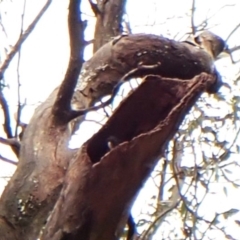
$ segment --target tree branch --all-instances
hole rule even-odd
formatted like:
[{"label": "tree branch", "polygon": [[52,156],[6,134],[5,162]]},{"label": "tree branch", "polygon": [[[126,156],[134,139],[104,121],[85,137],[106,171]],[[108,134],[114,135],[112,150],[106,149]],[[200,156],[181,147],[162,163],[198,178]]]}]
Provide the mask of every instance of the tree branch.
[{"label": "tree branch", "polygon": [[10,139],[7,139],[0,137],[0,143],[10,146],[14,146],[20,148],[20,144],[19,141],[14,138]]},{"label": "tree branch", "polygon": [[[77,88],[89,102],[94,102],[99,101],[101,97],[112,93],[112,89],[117,84],[124,74],[134,70],[144,65],[149,66],[159,63],[158,66],[153,69],[141,69],[141,71],[137,71],[135,75],[130,77],[140,77],[150,73],[160,75],[166,77],[177,77],[183,79],[189,79],[202,72],[213,73],[212,65],[213,63],[211,57],[204,51],[186,43],[178,42],[157,36],[148,34],[132,34],[134,35],[125,36],[111,41],[98,50],[90,60],[84,64],[83,70],[81,74],[81,81]],[[174,65],[173,69],[169,67]],[[198,61],[201,57],[202,61]],[[82,106],[77,109],[83,108]]]},{"label": "tree branch", "polygon": [[194,21],[196,7],[195,6],[195,0],[192,0],[192,6],[191,10],[192,12],[191,16],[191,20],[192,34],[195,35],[196,33],[196,29]]},{"label": "tree branch", "polygon": [[97,1],[97,5],[98,9],[101,14],[97,14],[97,21],[95,29],[94,38],[95,40],[93,48],[94,48],[93,52],[95,52],[106,43],[110,41],[111,39],[112,38],[117,36],[121,34],[122,32],[122,19],[126,2],[126,0],[110,0],[106,1]]},{"label": "tree branch", "polygon": [[225,51],[225,52],[229,54],[230,57],[233,64],[238,63],[240,60],[235,61],[233,58],[232,53],[236,51],[240,50],[240,46],[236,46],[234,47],[229,49],[228,47]]},{"label": "tree branch", "polygon": [[[17,69],[17,79],[18,87],[17,91],[18,99],[18,106],[16,116],[15,136],[16,138],[18,135],[18,128],[20,124],[20,120],[21,114],[22,109],[25,104],[23,105],[21,104],[20,89],[21,84],[20,81],[20,75],[19,71],[21,55],[21,46],[20,44],[18,56]],[[20,36],[22,35],[23,31],[24,18],[25,14],[26,6],[26,0],[24,0],[23,7],[23,11],[21,17],[21,32]]]},{"label": "tree branch", "polygon": [[225,41],[227,44],[227,42],[230,38],[237,30],[240,26],[240,24],[238,24],[230,33],[226,39]]},{"label": "tree branch", "polygon": [[4,96],[2,90],[0,93],[0,104],[2,108],[4,116],[4,123],[3,125],[4,131],[6,134],[7,138],[13,138],[13,136],[11,126],[11,121],[9,109],[8,104],[5,97]]},{"label": "tree branch", "polygon": [[74,91],[79,75],[83,62],[84,62],[83,57],[83,53],[85,45],[84,36],[84,24],[81,18],[80,10],[80,6],[81,0],[71,0],[69,6],[68,24],[69,28],[70,44],[70,58],[67,71],[64,79],[60,87],[58,94],[52,110],[54,117],[54,121],[59,123],[64,124],[69,121],[69,115],[71,112],[71,101]]},{"label": "tree branch", "polygon": [[[103,128],[81,147],[76,155],[70,162],[64,181],[64,185],[62,191],[45,227],[41,240],[106,239],[115,239],[116,228],[121,220],[123,213],[127,213],[134,197],[153,168],[165,148],[168,141],[175,133],[184,117],[201,93],[214,83],[214,78],[210,75],[204,73],[190,80],[186,81],[175,79],[167,79],[152,75],[146,77],[142,84],[124,101],[110,118]],[[110,136],[116,137],[119,141],[119,145],[109,149],[107,142]]]},{"label": "tree branch", "polygon": [[110,104],[111,104],[119,89],[122,84],[136,74],[141,71],[146,70],[153,70],[161,65],[158,63],[154,65],[141,65],[136,67],[138,68],[133,69],[124,75],[120,80],[113,88],[112,93],[110,98],[104,102],[101,102],[101,104],[96,106],[91,107],[81,110],[76,111],[72,111],[69,117],[69,120],[71,120],[75,118],[85,114],[89,112],[90,111],[94,111],[104,107]]},{"label": "tree branch", "polygon": [[0,154],[0,160],[1,160],[8,163],[15,165],[19,164],[17,162],[4,157]]},{"label": "tree branch", "polygon": [[96,17],[98,14],[102,14],[101,13],[99,9],[97,4],[95,2],[94,4],[92,0],[89,0],[89,3],[94,14]]},{"label": "tree branch", "polygon": [[39,13],[33,21],[29,26],[20,36],[18,40],[9,53],[7,57],[0,67],[0,75],[3,75],[5,71],[9,65],[11,61],[15,55],[18,51],[20,47],[27,38],[29,35],[33,30],[36,25],[41,18],[42,16],[50,5],[50,4],[52,1],[53,0],[48,0]]},{"label": "tree branch", "polygon": [[[2,108],[4,117],[4,121],[3,126],[4,131],[6,134],[7,138],[12,139],[14,137],[12,133],[11,125],[11,121],[9,109],[8,104],[4,96],[2,91],[0,91],[0,104]],[[11,143],[11,147],[16,156],[18,157],[20,148],[20,145],[12,144]]]}]

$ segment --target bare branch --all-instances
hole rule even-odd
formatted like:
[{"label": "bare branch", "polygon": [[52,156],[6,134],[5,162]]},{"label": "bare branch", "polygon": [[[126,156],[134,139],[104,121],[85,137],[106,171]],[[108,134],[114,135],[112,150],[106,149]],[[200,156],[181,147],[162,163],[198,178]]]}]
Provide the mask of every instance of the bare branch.
[{"label": "bare branch", "polygon": [[19,164],[18,163],[14,161],[4,157],[0,154],[0,160],[1,160],[8,163],[15,165]]},{"label": "bare branch", "polygon": [[[0,105],[1,105],[4,117],[4,121],[3,126],[4,131],[6,134],[7,138],[8,138],[12,139],[13,137],[11,126],[11,122],[10,113],[9,109],[8,104],[1,90],[0,93]],[[13,152],[18,156],[19,154],[19,144],[18,146],[14,144],[15,145],[11,145],[12,147]]]},{"label": "bare branch", "polygon": [[68,21],[70,40],[70,58],[67,71],[64,79],[61,85],[58,93],[57,98],[54,104],[53,109],[54,120],[58,122],[64,123],[68,122],[69,118],[69,114],[71,113],[71,101],[74,91],[79,75],[83,62],[83,53],[85,45],[84,36],[84,24],[81,18],[80,10],[80,6],[81,0],[71,0],[69,6],[69,14]]},{"label": "bare branch", "polygon": [[[166,171],[168,164],[167,160],[165,158],[163,161],[162,170],[160,176],[160,183],[158,196],[157,201],[160,202],[163,200],[164,189],[165,185],[166,177]],[[157,210],[159,210],[158,208]]]},{"label": "bare branch", "polygon": [[94,2],[91,0],[89,0],[89,3],[94,14],[96,17],[98,14],[102,14],[101,13],[96,3],[92,3]]},{"label": "bare branch", "polygon": [[235,51],[240,50],[240,46],[236,46],[230,49],[229,50],[230,53],[233,53]]},{"label": "bare branch", "polygon": [[226,39],[225,41],[227,42],[230,38],[236,31],[240,26],[240,22],[230,33]]},{"label": "bare branch", "polygon": [[10,139],[7,139],[0,137],[0,143],[11,146],[14,146],[19,148],[20,146],[20,144],[18,140],[14,138]]},{"label": "bare branch", "polygon": [[93,40],[86,41],[85,44],[86,46],[92,44],[94,44],[94,40],[92,39]]},{"label": "bare branch", "polygon": [[195,11],[196,9],[195,4],[195,0],[192,0],[192,5],[191,12],[192,10],[191,16],[191,20],[192,34],[195,35],[196,33],[196,28],[194,23]]},{"label": "bare branch", "polygon": [[17,85],[18,83],[17,90],[17,95],[18,99],[17,108],[16,121],[15,132],[14,136],[17,137],[18,132],[18,128],[20,121],[21,109],[22,111],[20,96],[20,77],[19,70],[21,55],[21,46],[20,46],[18,55],[17,70]]},{"label": "bare branch", "polygon": [[2,92],[1,90],[0,95],[0,104],[2,108],[4,116],[5,121],[4,122],[3,127],[7,137],[9,138],[13,138],[13,136],[11,126],[11,121],[9,109],[7,101]]},{"label": "bare branch", "polygon": [[232,7],[236,5],[233,4],[227,4],[223,6],[218,9],[211,15],[207,17],[199,24],[197,25],[199,26],[196,26],[197,31],[210,30],[211,28],[212,27],[208,27],[209,21],[211,19],[217,15],[221,10],[227,7]]},{"label": "bare branch", "polygon": [[132,31],[131,26],[129,21],[125,19],[123,22],[124,27],[124,31],[123,32],[127,34],[132,34]]},{"label": "bare branch", "polygon": [[11,61],[15,55],[19,50],[20,47],[27,38],[29,35],[33,30],[36,25],[49,6],[52,1],[53,0],[48,0],[39,13],[33,21],[29,26],[20,36],[18,40],[9,53],[7,57],[3,63],[0,67],[0,75],[4,75],[3,74],[9,65]]},{"label": "bare branch", "polygon": [[159,214],[151,224],[147,230],[145,231],[141,237],[141,239],[149,239],[149,235],[151,231],[158,223],[160,221],[165,217],[166,217],[166,215],[175,209],[178,205],[180,201],[178,200],[175,204],[175,202],[166,209]]},{"label": "bare branch", "polygon": [[109,0],[105,1],[96,1],[99,3],[97,4],[99,11],[102,13],[97,15],[97,22],[96,24],[94,38],[95,40],[93,48],[93,52],[95,52],[106,43],[110,41],[111,39],[112,38],[117,36],[121,34],[122,32],[122,19],[124,12],[124,7],[126,3],[126,0]]},{"label": "bare branch", "polygon": [[[17,90],[18,102],[18,106],[16,120],[15,133],[15,137],[17,137],[18,133],[18,127],[20,123],[21,109],[22,111],[23,106],[21,105],[20,88],[21,84],[20,83],[20,75],[19,71],[21,55],[21,47],[20,45],[19,49],[17,65],[17,82],[18,86]],[[26,0],[25,0],[23,6],[23,10],[21,18],[21,36],[23,32],[23,30],[24,18],[26,6]]]},{"label": "bare branch", "polygon": [[233,58],[232,53],[236,51],[240,50],[240,46],[236,46],[234,47],[229,49],[228,47],[225,51],[225,52],[229,54],[230,57],[233,64],[238,63],[240,60],[235,61]]},{"label": "bare branch", "polygon": [[[121,220],[123,213],[127,213],[129,205],[136,194],[143,181],[150,173],[167,142],[177,130],[180,123],[186,114],[199,96],[214,80],[211,76],[203,73],[191,80],[185,81],[177,79],[164,79],[153,75],[146,77],[142,84],[123,102],[100,131],[96,134],[78,150],[78,154],[70,161],[64,181],[64,185],[62,191],[47,223],[42,236],[41,240],[56,239],[71,239],[81,236],[81,239],[114,239],[116,228]],[[109,150],[107,140],[112,136],[119,140],[119,145],[116,146]],[[114,222],[111,215],[114,214]],[[120,191],[113,191],[117,189]]]}]

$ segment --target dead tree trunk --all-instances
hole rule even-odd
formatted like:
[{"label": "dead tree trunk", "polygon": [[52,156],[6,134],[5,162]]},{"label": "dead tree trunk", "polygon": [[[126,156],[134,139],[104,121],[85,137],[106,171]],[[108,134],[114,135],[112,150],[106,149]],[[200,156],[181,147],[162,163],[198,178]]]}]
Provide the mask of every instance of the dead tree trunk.
[{"label": "dead tree trunk", "polygon": [[[117,232],[119,224],[124,213],[128,212],[131,205],[139,189],[152,170],[164,149],[167,143],[177,130],[185,115],[201,93],[214,82],[214,78],[206,74],[202,74],[189,81],[162,78],[150,75],[146,77],[144,83],[125,100],[115,112],[103,128],[80,148],[75,156],[71,161],[66,174],[63,189],[45,228],[42,240],[72,240],[76,239],[81,240],[90,240],[103,239],[107,240],[118,239]],[[119,145],[112,149],[107,149],[107,140],[112,136],[119,140]]]},{"label": "dead tree trunk", "polygon": [[[214,68],[211,57],[202,50],[185,43],[180,43],[157,36],[144,34],[127,36],[114,39],[102,47],[94,54],[93,58],[84,64],[81,71],[79,83],[75,92],[74,90],[82,64],[82,57],[84,45],[83,34],[84,27],[80,17],[79,6],[81,0],[71,0],[69,7],[69,25],[71,48],[71,55],[67,72],[63,82],[36,111],[24,134],[20,151],[20,158],[18,168],[5,190],[0,201],[0,233],[1,239],[24,239],[35,240],[46,222],[50,211],[52,211],[44,230],[41,239],[86,239],[116,239],[116,231],[123,215],[127,212],[136,194],[152,169],[167,143],[177,130],[179,125],[187,112],[204,90],[214,92],[219,84],[219,78]],[[144,82],[127,98],[122,103],[103,128],[79,149],[71,151],[68,147],[68,142],[70,138],[69,125],[71,121],[80,116],[82,120],[93,104],[107,94],[115,93],[121,79],[125,81],[131,77],[145,77]],[[111,136],[118,140],[118,145],[112,149],[108,149],[108,142]],[[79,110],[73,110],[71,105],[74,100]],[[109,4],[115,1],[101,1]],[[125,1],[119,1],[122,5]]]}]

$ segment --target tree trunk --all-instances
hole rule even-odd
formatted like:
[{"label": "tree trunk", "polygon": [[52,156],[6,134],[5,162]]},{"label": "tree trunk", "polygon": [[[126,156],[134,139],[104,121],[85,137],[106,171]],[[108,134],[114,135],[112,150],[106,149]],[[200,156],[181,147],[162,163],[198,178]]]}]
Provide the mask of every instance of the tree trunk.
[{"label": "tree trunk", "polygon": [[[19,163],[16,171],[5,190],[0,201],[0,233],[1,239],[23,239],[36,240],[45,224],[41,239],[72,239],[94,240],[99,239],[116,239],[118,230],[123,214],[127,213],[137,193],[163,151],[168,141],[177,130],[186,113],[204,90],[211,92],[219,85],[219,79],[209,55],[200,49],[185,43],[180,43],[153,35],[139,34],[116,38],[109,42],[110,38],[118,34],[125,1],[98,1],[97,7],[91,4],[97,16],[96,40],[94,49],[99,49],[90,60],[83,64],[84,34],[84,25],[81,19],[79,10],[80,0],[71,0],[69,7],[69,26],[71,53],[69,64],[65,77],[60,87],[54,90],[47,100],[37,108],[29,124],[24,133],[21,145]],[[126,98],[101,130],[96,134],[79,149],[73,150],[68,149],[68,142],[71,136],[69,126],[75,118],[80,117],[79,124],[83,120],[85,115],[97,101],[107,94],[115,94],[121,83],[131,77],[145,77],[144,82],[130,95]],[[112,139],[116,139],[118,144],[109,150]],[[74,100],[78,110],[71,108]],[[76,83],[81,69],[80,82]],[[114,23],[111,30],[110,21]],[[103,31],[109,32],[104,36]]]}]

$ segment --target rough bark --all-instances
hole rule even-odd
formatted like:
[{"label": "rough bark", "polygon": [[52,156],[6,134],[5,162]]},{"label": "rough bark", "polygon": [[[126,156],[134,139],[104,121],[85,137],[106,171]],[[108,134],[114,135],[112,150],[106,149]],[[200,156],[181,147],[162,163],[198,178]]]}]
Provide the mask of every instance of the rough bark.
[{"label": "rough bark", "polygon": [[111,39],[112,38],[117,36],[121,34],[122,32],[122,28],[121,26],[124,9],[126,2],[126,0],[106,0],[104,1],[98,0],[96,5],[90,1],[93,11],[94,12],[97,19],[95,30],[94,39],[95,39],[94,43],[94,47],[93,51],[95,52],[106,43],[110,41]]},{"label": "rough bark", "polygon": [[[57,112],[53,110],[56,102],[58,89],[56,89],[45,103],[37,109],[24,135],[20,155],[20,162],[17,170],[3,194],[0,204],[0,212],[2,217],[15,227],[15,231],[19,231],[18,236],[37,236],[39,230],[46,220],[48,213],[52,208],[56,200],[61,189],[64,175],[71,157],[67,145],[70,135],[68,131],[67,118],[63,121],[55,121]],[[82,75],[84,80],[85,86],[82,92],[75,92],[81,94],[82,97],[78,103],[83,102],[85,107],[89,106],[107,93],[111,93],[114,87],[124,74],[135,69],[133,76],[143,76],[150,73],[186,79],[202,72],[215,73],[213,66],[206,53],[198,49],[191,49],[182,43],[178,43],[167,39],[151,35],[134,35],[120,39],[115,44],[109,43],[99,50],[90,61],[85,64]],[[106,151],[103,146],[99,151],[91,150],[89,154],[91,158],[92,163],[99,161]],[[141,68],[141,64],[154,64],[160,63],[150,70],[147,68]],[[169,46],[173,47],[174,52],[168,51],[168,54],[160,50]],[[120,141],[127,141],[131,139],[128,135],[120,136]],[[71,116],[71,110],[67,114],[63,111],[63,115],[67,116]],[[88,149],[94,149],[95,144],[91,144]],[[133,45],[137,38],[138,44]],[[58,93],[61,98],[65,96]],[[61,112],[57,115],[61,118]],[[145,98],[150,94],[147,92]],[[102,67],[107,63],[106,68]],[[143,51],[147,48],[146,52]]]},{"label": "rough bark", "polygon": [[[51,211],[61,189],[63,178],[68,164],[74,152],[68,149],[67,147],[70,136],[69,128],[67,124],[68,119],[71,114],[70,102],[83,60],[82,56],[84,47],[84,41],[83,34],[84,28],[80,16],[79,8],[80,4],[80,0],[71,0],[69,7],[69,27],[71,55],[67,72],[59,91],[57,88],[46,101],[36,109],[35,113],[24,133],[24,138],[22,139],[19,163],[17,170],[2,195],[0,202],[0,233],[1,239],[36,239],[40,230],[46,221],[49,211]],[[105,17],[98,20],[99,21],[106,19],[107,13],[104,13]],[[107,5],[110,11],[112,8],[108,2]],[[124,1],[118,3],[123,7]],[[119,13],[123,12],[118,7]],[[115,5],[114,0],[110,4]],[[117,32],[110,36],[116,36]],[[119,16],[119,21],[121,21],[120,13]],[[110,22],[113,20],[108,18]]]},{"label": "rough bark", "polygon": [[[47,224],[43,235],[41,239],[46,240],[72,240],[76,239],[81,240],[97,240],[103,239],[108,240],[117,239],[116,230],[124,212],[126,212],[144,181],[152,170],[157,160],[161,155],[168,141],[176,132],[182,120],[192,105],[194,104],[200,93],[213,84],[214,78],[206,74],[202,74],[189,81],[171,79],[166,79],[155,76],[150,76],[146,77],[144,82],[124,101],[101,130],[79,149],[78,153],[72,160],[67,171],[63,189],[51,216]],[[119,140],[119,145],[111,150],[107,148],[107,141],[109,136],[113,136]]]},{"label": "rough bark", "polygon": [[[164,145],[177,128],[182,118],[202,90],[217,85],[216,73],[211,58],[203,51],[190,45],[177,42],[153,35],[132,35],[116,39],[106,44],[96,52],[92,59],[84,64],[77,89],[74,94],[74,89],[81,66],[83,44],[78,45],[83,39],[79,33],[83,34],[83,27],[79,11],[80,0],[71,0],[70,5],[69,27],[71,39],[71,56],[68,69],[61,87],[56,89],[46,101],[36,109],[35,113],[24,134],[20,151],[20,160],[17,170],[6,188],[0,200],[0,233],[3,239],[36,239],[56,201],[59,199],[48,225],[44,238],[49,239],[52,234],[57,239],[110,239],[114,236],[114,232],[122,213],[131,202],[139,187],[140,178],[145,179],[159,154],[160,147]],[[78,151],[71,151],[67,148],[70,135],[68,123],[73,117],[80,115],[84,116],[85,110],[77,111],[71,109],[70,102],[73,94],[78,109],[86,109],[107,94],[111,94],[123,76],[132,71],[129,77],[141,77],[152,74],[173,78],[190,79],[204,71],[212,76],[202,75],[189,83],[169,80],[164,79],[160,80],[156,77],[149,77],[142,86],[127,99],[123,103],[102,130],[90,140]],[[137,169],[135,178],[130,181],[130,188],[125,187],[126,182],[121,183],[122,179],[114,177],[126,174],[134,174],[130,159],[134,158],[133,165]],[[111,135],[118,138],[121,144],[109,153],[105,143]],[[108,186],[114,193],[112,197],[110,192],[101,192],[104,185]],[[174,88],[179,94],[174,98],[170,97]],[[103,209],[110,199],[111,204],[104,214]],[[59,193],[62,188],[66,170],[67,174],[60,198]],[[69,218],[71,207],[77,211]],[[167,99],[159,101],[164,91]],[[184,99],[181,106],[176,105],[180,99]],[[207,78],[212,83],[208,86],[205,82]],[[146,154],[139,150],[146,148]],[[120,188],[119,192],[114,191],[115,187]],[[153,117],[147,118],[144,112]],[[119,201],[112,205],[119,196]],[[58,221],[59,213],[63,214]],[[156,66],[151,68],[141,66]],[[150,112],[152,105],[154,113]],[[137,107],[138,99],[141,104]],[[154,143],[149,147],[148,142]],[[118,125],[126,127],[121,129]],[[156,145],[159,147],[157,152]]]},{"label": "rough bark", "polygon": [[[104,96],[112,93],[112,89],[119,82],[123,75],[134,69],[140,68],[128,77],[137,77],[144,76],[148,74],[156,74],[165,77],[185,79],[190,79],[202,72],[213,74],[216,74],[213,61],[210,55],[203,50],[190,44],[182,42],[177,42],[173,40],[150,34],[134,34],[127,36],[119,37],[119,38],[111,41],[98,50],[91,59],[84,64],[81,72],[80,79],[77,85],[76,96],[77,101],[73,102],[76,108],[81,109],[90,106]],[[141,68],[141,66],[152,66],[157,65],[155,68]],[[210,87],[209,92],[214,91],[214,87]],[[220,83],[216,82],[216,86]]]},{"label": "rough bark", "polygon": [[[37,108],[28,126],[24,132],[20,150],[19,163],[17,169],[3,193],[0,200],[0,216],[1,220],[0,231],[5,236],[7,232],[11,232],[18,239],[36,239],[56,201],[62,186],[63,177],[67,168],[72,151],[68,150],[68,143],[70,136],[66,120],[71,110],[70,101],[76,84],[83,60],[82,56],[84,47],[83,42],[83,26],[79,9],[81,0],[71,0],[69,6],[69,30],[71,50],[71,54],[69,64],[65,78],[60,88],[55,90],[44,103]],[[12,239],[7,237],[2,239]]]}]

